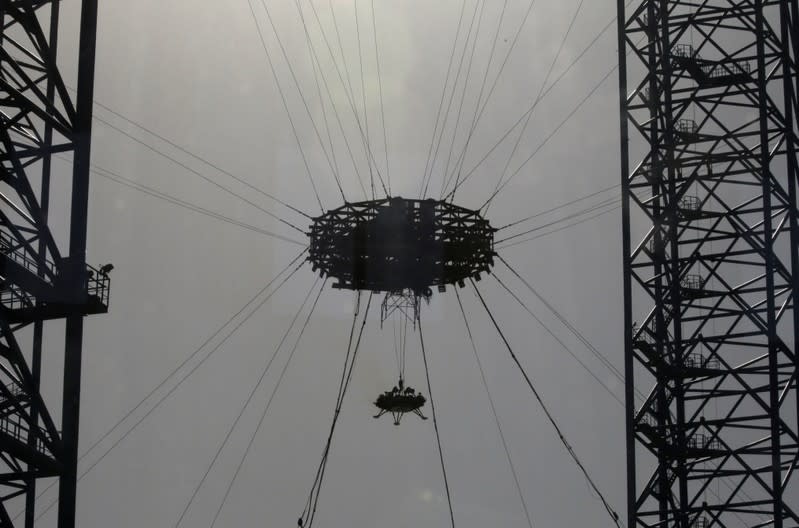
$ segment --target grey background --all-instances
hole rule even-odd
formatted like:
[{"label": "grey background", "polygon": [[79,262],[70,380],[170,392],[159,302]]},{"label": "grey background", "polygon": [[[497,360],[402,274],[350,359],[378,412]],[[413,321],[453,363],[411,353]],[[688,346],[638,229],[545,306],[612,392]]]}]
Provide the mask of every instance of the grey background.
[{"label": "grey background", "polygon": [[[89,262],[114,262],[111,313],[86,322],[81,442],[85,449],[210,335],[297,253],[298,247],[182,209],[95,175],[91,186]],[[320,213],[246,1],[105,1],[100,8],[95,100],[313,215]],[[315,277],[305,267],[179,389],[79,483],[79,526],[172,526]],[[374,308],[334,441],[318,517],[319,527],[385,527],[446,526],[448,517],[432,424],[409,416],[399,428],[371,418],[373,398],[396,382],[391,327],[380,330]],[[351,319],[352,293],[327,288],[217,525],[221,526],[294,526],[310,486],[329,425]],[[457,525],[461,528],[526,525],[453,292],[448,291],[423,308],[422,319]],[[416,197],[461,4],[453,0],[375,0],[393,194]],[[536,526],[611,526],[610,520],[557,439],[471,291],[462,293],[523,491]],[[619,512],[624,513],[623,409],[505,292],[488,277],[479,284],[509,339],[591,474]],[[620,369],[622,364],[620,215],[617,211],[501,253]],[[487,214],[496,227],[617,183],[619,179],[617,79],[615,72],[499,195]],[[466,164],[470,168],[534,100],[578,2],[538,0],[475,135]],[[94,122],[93,162],[128,178],[259,227],[297,238],[283,225],[105,125]],[[614,25],[539,104],[511,167],[517,167],[617,62]],[[289,351],[284,349],[181,525],[207,526]],[[261,4],[252,1],[325,207],[337,207],[341,200]],[[266,1],[317,125],[323,122],[304,33],[293,0]],[[304,228],[308,222],[98,107],[95,114]],[[371,141],[381,171],[384,164],[369,0],[358,1]],[[615,1],[585,2],[552,74],[556,78],[615,15]],[[621,399],[621,384],[500,265],[497,272]],[[463,117],[470,121],[502,1],[488,0]],[[489,194],[513,144],[508,142],[457,195],[456,203],[477,208]],[[352,0],[335,0],[334,4],[357,99],[361,94]],[[308,24],[353,146],[359,144],[356,126],[314,21]],[[64,3],[61,53],[68,84],[73,85],[78,2]],[[491,81],[529,2],[510,0],[490,76]],[[51,402],[58,398],[58,338],[52,334],[44,387]],[[417,338],[408,349],[408,382],[427,393]],[[362,198],[339,139],[336,150],[348,199]],[[85,468],[127,429],[123,426],[80,463]],[[328,1],[314,0],[329,36],[333,32]],[[568,209],[530,223],[530,228],[576,210]],[[430,186],[438,196],[440,169]],[[42,525],[55,523],[52,509]],[[141,417],[155,399],[134,414]]]}]

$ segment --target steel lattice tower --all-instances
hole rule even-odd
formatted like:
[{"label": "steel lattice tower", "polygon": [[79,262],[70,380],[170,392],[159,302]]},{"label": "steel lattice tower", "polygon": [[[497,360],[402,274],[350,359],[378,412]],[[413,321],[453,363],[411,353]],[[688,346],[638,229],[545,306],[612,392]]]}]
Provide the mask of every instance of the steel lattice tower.
[{"label": "steel lattice tower", "polygon": [[[36,481],[58,478],[58,527],[74,528],[83,316],[108,311],[108,267],[96,270],[85,263],[97,0],[82,0],[79,48],[58,52],[59,1],[3,0],[0,4],[0,190],[0,396],[0,526],[33,526],[36,513]],[[43,349],[48,359],[59,352],[49,345],[64,342],[62,410],[54,415],[39,389],[43,365]],[[73,98],[59,69],[59,55],[72,67],[77,63],[77,95]],[[54,420],[60,414],[61,428]],[[55,155],[67,161],[54,160]]]},{"label": "steel lattice tower", "polygon": [[619,0],[619,52],[621,105],[627,441],[629,527],[799,527],[799,500],[797,404],[798,258],[796,125],[799,42],[799,14],[796,0],[711,0],[699,1],[635,0],[627,7]]}]

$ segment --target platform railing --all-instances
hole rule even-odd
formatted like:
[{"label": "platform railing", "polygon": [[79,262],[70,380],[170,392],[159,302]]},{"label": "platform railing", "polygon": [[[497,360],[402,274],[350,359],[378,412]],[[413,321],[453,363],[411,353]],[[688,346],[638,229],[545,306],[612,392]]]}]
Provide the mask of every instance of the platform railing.
[{"label": "platform railing", "polygon": [[[30,431],[27,426],[16,419],[14,414],[9,414],[4,416],[0,416],[0,432],[11,437],[21,443],[27,444],[29,439]],[[42,452],[46,451],[47,449],[43,440],[38,434],[35,439],[35,443],[34,447],[37,451]]]},{"label": "platform railing", "polygon": [[38,273],[43,264],[51,274],[55,275],[57,271],[56,265],[52,262],[48,260],[38,261],[28,256],[25,252],[14,248],[17,244],[16,240],[4,231],[0,231],[0,253],[6,256],[32,273]]}]

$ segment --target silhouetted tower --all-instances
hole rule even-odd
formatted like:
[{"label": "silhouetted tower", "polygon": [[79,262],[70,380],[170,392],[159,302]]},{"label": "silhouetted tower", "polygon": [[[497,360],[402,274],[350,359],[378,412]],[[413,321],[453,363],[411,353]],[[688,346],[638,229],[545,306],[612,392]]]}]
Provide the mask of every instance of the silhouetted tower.
[{"label": "silhouetted tower", "polygon": [[686,2],[659,0],[618,1],[622,147],[625,328],[629,526],[692,527],[799,527],[799,479],[797,463],[797,388],[798,276],[797,175],[796,140],[799,15],[796,1],[714,0]]},{"label": "silhouetted tower", "polygon": [[[83,316],[108,311],[109,265],[96,270],[85,263],[97,0],[82,0],[79,47],[57,51],[60,1],[4,0],[0,4],[0,178],[0,402],[0,526],[33,526],[36,510],[36,483],[41,479],[58,479],[58,527],[74,528]],[[64,345],[61,412],[51,410],[58,402],[46,402],[39,389],[43,363],[47,366],[60,351]],[[71,92],[59,70],[59,56],[71,69],[69,79],[77,69],[77,91]],[[54,418],[60,415],[60,428]]]}]

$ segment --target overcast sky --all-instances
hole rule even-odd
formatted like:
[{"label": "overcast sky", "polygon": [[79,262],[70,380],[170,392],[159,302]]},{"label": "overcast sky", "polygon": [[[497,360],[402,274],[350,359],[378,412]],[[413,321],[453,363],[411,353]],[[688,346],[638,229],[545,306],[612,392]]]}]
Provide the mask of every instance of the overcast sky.
[{"label": "overcast sky", "polygon": [[[321,68],[319,97],[305,32],[293,0],[252,3],[297,132],[295,137],[247,1],[107,0],[100,5],[95,101],[313,216],[321,212],[305,170],[305,158],[325,209],[341,206],[342,199],[308,113],[327,143],[327,117],[346,198],[364,199],[343,138],[350,142],[359,172],[369,180],[362,140],[338,72],[346,74],[335,39],[336,70],[308,0],[300,2]],[[110,313],[87,320],[84,355],[81,453],[221,326],[299,252],[299,246],[181,208],[95,174],[91,182],[89,262],[114,262]],[[79,482],[78,526],[173,526],[316,276],[304,266],[177,390]],[[380,327],[377,295],[334,439],[316,524],[329,528],[447,526],[449,518],[432,422],[409,416],[396,428],[387,417],[374,421],[373,399],[397,381],[392,326]],[[418,197],[462,1],[374,0],[381,77],[377,75],[371,1],[332,1],[359,113],[365,96],[371,146],[381,174],[386,173],[379,94],[382,90],[392,195]],[[353,293],[326,287],[216,526],[294,526],[307,497],[329,428],[352,317]],[[456,523],[461,528],[527,525],[456,300],[451,288],[423,307],[422,320]],[[470,287],[461,293],[534,526],[612,526],[525,384]],[[490,277],[478,284],[510,342],[597,484],[620,513],[624,510],[624,427],[622,406]],[[622,367],[621,215],[617,209],[592,220],[499,252],[616,366]],[[617,79],[615,71],[518,173],[492,203],[487,215],[493,226],[501,226],[616,184],[619,179]],[[181,166],[97,120],[91,156],[96,166],[240,221],[302,242],[304,236],[190,171],[186,166],[305,230],[309,220],[281,206],[99,106],[95,115],[185,165]],[[535,100],[578,5],[578,0],[537,0],[471,139],[464,167],[470,170]],[[536,109],[509,168],[514,172],[561,124],[617,62],[614,24],[562,78],[561,74],[615,16],[615,1],[601,0],[583,4],[548,81],[560,79]],[[283,348],[182,522],[182,527],[209,526],[290,350]],[[504,1],[486,1],[455,146],[461,148],[479,95]],[[500,264],[496,272],[599,379],[622,398],[620,382]],[[513,134],[456,194],[455,203],[476,209],[488,198],[513,148]],[[524,17],[530,0],[508,0],[484,94],[488,91]],[[68,85],[74,86],[74,56],[79,2],[64,3],[61,53]],[[428,194],[437,198],[464,82],[460,80]],[[171,381],[80,463],[87,468],[173,385]],[[427,393],[417,335],[413,334],[407,351],[407,382]],[[531,229],[618,194],[614,191],[523,224]],[[313,0],[328,40],[336,35],[328,0]],[[60,387],[55,359],[44,380],[45,396],[56,402]],[[455,59],[456,69],[475,3],[468,0]],[[343,135],[337,128],[325,82],[342,120]],[[364,88],[362,92],[357,34],[361,36]],[[292,69],[288,68],[269,19],[270,15]],[[54,509],[43,526],[54,525]]]}]

